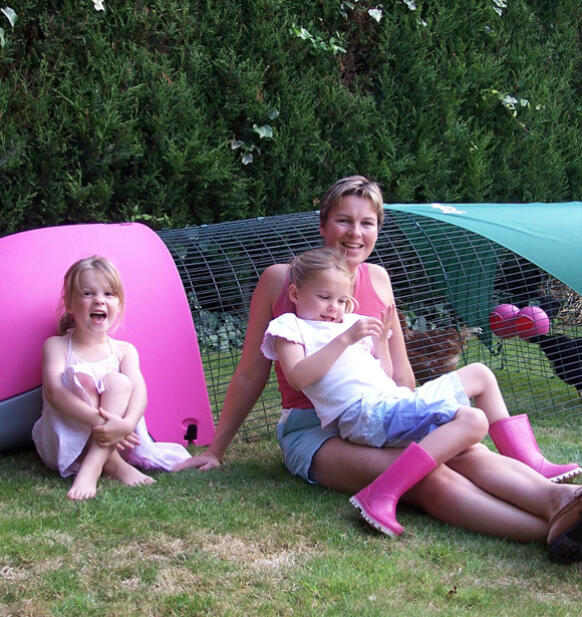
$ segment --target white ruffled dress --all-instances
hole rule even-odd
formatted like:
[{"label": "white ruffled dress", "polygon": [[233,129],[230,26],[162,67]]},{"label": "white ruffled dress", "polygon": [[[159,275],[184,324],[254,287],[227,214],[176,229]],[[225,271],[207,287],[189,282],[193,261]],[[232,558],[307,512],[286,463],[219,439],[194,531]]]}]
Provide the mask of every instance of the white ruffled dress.
[{"label": "white ruffled dress", "polygon": [[[80,467],[80,457],[84,450],[91,433],[91,427],[54,409],[43,397],[43,407],[41,416],[33,426],[32,437],[39,456],[50,469],[58,470],[62,478],[76,474]],[[143,415],[136,426],[135,431],[140,440],[140,445],[135,447],[128,455],[121,453],[129,463],[144,470],[157,470],[170,471],[175,464],[191,457],[183,446],[175,443],[155,442],[149,434]],[[78,357],[72,348],[72,331],[68,333],[66,365],[62,378],[63,384],[77,394],[81,399],[90,404],[89,396],[82,386],[77,376],[80,372],[91,377],[99,394],[104,391],[103,379],[109,372],[119,372],[120,362],[109,338],[111,354],[98,362],[88,362]]]}]

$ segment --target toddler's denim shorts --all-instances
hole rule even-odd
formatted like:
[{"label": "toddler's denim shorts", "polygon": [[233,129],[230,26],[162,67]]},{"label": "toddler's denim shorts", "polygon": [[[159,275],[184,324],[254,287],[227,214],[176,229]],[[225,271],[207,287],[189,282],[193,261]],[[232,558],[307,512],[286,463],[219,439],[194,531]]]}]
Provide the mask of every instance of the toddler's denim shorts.
[{"label": "toddler's denim shorts", "polygon": [[311,466],[314,455],[327,440],[340,435],[336,424],[328,425],[325,429],[321,428],[320,420],[313,409],[291,409],[286,419],[277,425],[277,436],[283,455],[285,464],[290,473],[298,476],[312,484],[316,484],[311,473]]},{"label": "toddler's denim shorts", "polygon": [[[338,422],[340,436],[354,443],[376,447],[403,447],[412,442],[418,442],[431,432],[454,418],[460,406],[469,406],[470,402],[456,372],[451,372],[418,387],[415,391],[401,390],[396,398],[368,402],[362,399],[351,405],[342,413]],[[402,397],[402,391],[408,395]]]}]

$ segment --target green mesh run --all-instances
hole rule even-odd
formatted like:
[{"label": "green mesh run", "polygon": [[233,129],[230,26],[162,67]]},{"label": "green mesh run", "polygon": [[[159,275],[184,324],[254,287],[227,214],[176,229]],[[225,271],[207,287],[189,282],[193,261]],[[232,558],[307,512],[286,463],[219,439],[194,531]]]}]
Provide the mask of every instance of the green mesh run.
[{"label": "green mesh run", "polygon": [[[539,346],[519,338],[501,339],[491,333],[488,320],[492,308],[501,303],[542,306],[551,319],[551,334],[567,334],[570,338],[580,336],[581,297],[542,269],[494,242],[471,231],[432,218],[396,211],[386,211],[386,218],[370,261],[381,264],[390,273],[397,303],[404,315],[412,346],[427,342],[423,349],[415,349],[429,365],[436,357],[445,356],[447,347],[458,342],[465,327],[481,330],[468,340],[459,360],[459,366],[472,361],[484,361],[497,375],[512,413],[580,413],[582,406],[575,387],[566,384],[557,377]],[[311,212],[200,226],[158,232],[175,260],[190,305],[197,334],[214,418],[218,418],[227,387],[241,353],[252,292],[263,270],[273,263],[288,262],[295,254],[322,245],[318,230],[318,213]],[[280,415],[280,399],[273,371],[263,394],[242,426],[239,436],[245,439],[272,436]]]}]

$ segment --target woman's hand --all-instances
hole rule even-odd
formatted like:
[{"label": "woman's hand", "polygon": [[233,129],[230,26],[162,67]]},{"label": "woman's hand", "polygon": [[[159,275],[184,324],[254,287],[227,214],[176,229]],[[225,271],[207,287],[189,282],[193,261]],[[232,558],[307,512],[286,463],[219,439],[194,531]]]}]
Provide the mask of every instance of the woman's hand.
[{"label": "woman's hand", "polygon": [[173,466],[172,471],[181,471],[190,468],[196,468],[200,471],[205,471],[217,468],[221,465],[221,462],[217,456],[213,454],[210,450],[206,450],[206,451],[198,455],[192,457]]}]

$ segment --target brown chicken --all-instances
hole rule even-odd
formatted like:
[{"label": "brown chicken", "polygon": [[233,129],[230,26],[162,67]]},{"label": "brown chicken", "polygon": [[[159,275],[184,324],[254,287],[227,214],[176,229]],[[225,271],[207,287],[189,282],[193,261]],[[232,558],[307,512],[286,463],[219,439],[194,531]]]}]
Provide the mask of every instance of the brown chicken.
[{"label": "brown chicken", "polygon": [[459,362],[460,356],[465,347],[467,339],[481,331],[479,328],[473,328],[463,327],[459,330],[454,327],[433,329],[424,331],[418,330],[412,330],[408,328],[403,313],[398,311],[399,320],[403,331],[408,356],[417,381],[422,384],[443,374],[455,370]]}]

